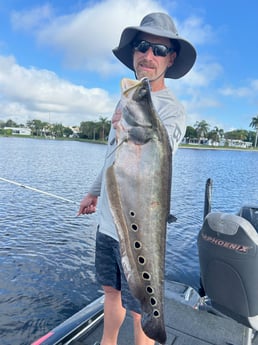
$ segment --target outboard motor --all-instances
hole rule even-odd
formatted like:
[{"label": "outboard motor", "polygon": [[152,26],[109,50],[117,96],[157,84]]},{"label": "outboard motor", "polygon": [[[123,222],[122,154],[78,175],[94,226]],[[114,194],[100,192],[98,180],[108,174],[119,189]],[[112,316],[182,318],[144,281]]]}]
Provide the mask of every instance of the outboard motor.
[{"label": "outboard motor", "polygon": [[243,206],[240,210],[238,215],[246,219],[253,225],[257,232],[258,232],[258,207],[248,206]]},{"label": "outboard motor", "polygon": [[223,213],[209,213],[205,218],[202,228],[198,236],[198,245],[201,275],[202,283],[207,296],[209,297],[214,308],[245,326],[243,340],[243,344],[248,345],[252,344],[252,330],[258,330],[258,234],[253,225],[247,220],[239,216]]}]

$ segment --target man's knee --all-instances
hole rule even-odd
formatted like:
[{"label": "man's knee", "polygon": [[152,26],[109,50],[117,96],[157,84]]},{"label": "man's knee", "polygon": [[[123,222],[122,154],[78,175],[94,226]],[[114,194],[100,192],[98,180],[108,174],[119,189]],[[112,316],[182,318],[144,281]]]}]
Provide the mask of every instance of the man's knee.
[{"label": "man's knee", "polygon": [[134,320],[137,322],[141,321],[141,314],[137,313],[133,311],[131,311],[131,314]]}]

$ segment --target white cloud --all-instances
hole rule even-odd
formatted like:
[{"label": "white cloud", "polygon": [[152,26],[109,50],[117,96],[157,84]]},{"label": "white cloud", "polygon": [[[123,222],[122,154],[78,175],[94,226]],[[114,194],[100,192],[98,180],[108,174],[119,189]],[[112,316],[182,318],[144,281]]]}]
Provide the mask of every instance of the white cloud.
[{"label": "white cloud", "polygon": [[[127,26],[139,25],[143,16],[152,11],[166,11],[160,2],[149,0],[139,0],[126,1],[107,0],[98,2],[92,2],[86,7],[79,11],[69,14],[56,16],[57,11],[49,5],[31,9],[30,11],[14,12],[12,18],[12,23],[17,30],[25,30],[34,36],[39,44],[45,48],[50,47],[53,54],[59,53],[67,68],[93,72],[99,77],[115,76],[118,80],[120,75],[126,70],[113,56],[111,50],[118,44],[121,32]],[[61,78],[51,71],[34,68],[25,68],[21,66],[13,59],[9,57],[0,60],[0,91],[3,95],[0,112],[10,118],[13,113],[18,114],[22,117],[37,118],[48,121],[51,112],[51,120],[73,125],[89,119],[98,119],[100,115],[108,117],[112,115],[115,102],[107,92],[100,88],[88,89],[82,86],[75,85]],[[195,67],[184,78],[174,81],[167,81],[167,83],[185,105],[190,119],[195,122],[206,118],[208,112],[212,109],[216,110],[222,106],[218,91],[218,84],[222,81],[223,67],[216,61],[216,57],[206,56],[208,49],[204,54],[198,55]],[[181,21],[173,15],[180,35],[192,42],[195,46],[203,48],[216,42],[216,31],[200,17],[185,14],[185,19]],[[237,91],[232,87],[221,91],[226,95]],[[257,90],[258,81],[254,81],[253,88]],[[250,82],[245,93],[252,86]],[[239,98],[241,93],[239,88],[238,92]]]},{"label": "white cloud", "polygon": [[[94,71],[101,74],[109,74],[114,73],[122,67],[113,56],[111,51],[118,44],[122,30],[127,26],[136,25],[138,26],[143,16],[152,11],[159,11],[164,10],[156,1],[148,0],[139,1],[135,0],[130,1],[124,0],[119,1],[113,0],[92,3],[79,12],[67,15],[50,17],[52,12],[50,8],[48,14],[45,9],[46,14],[45,18],[41,19],[36,31],[34,32],[40,45],[49,46],[56,51],[62,54],[66,67]],[[20,21],[19,28],[23,27],[28,29],[30,22],[33,28],[38,19],[38,14],[42,10],[37,8],[27,12],[15,13],[16,22]],[[51,17],[51,21],[44,21],[44,19],[48,19]]]},{"label": "white cloud", "polygon": [[[158,11],[167,11],[160,3],[154,0],[133,0],[129,1],[125,0],[118,1],[114,0],[108,0],[104,1],[91,3],[80,11],[71,14],[55,16],[55,9],[47,5],[20,12],[15,12],[12,17],[12,21],[19,30],[23,29],[34,33],[39,44],[45,46],[51,47],[52,50],[59,53],[67,68],[92,71],[102,75],[110,75],[124,71],[123,66],[115,58],[112,53],[112,49],[118,45],[122,30],[127,26],[139,25],[142,18],[148,13]],[[179,21],[177,17],[173,17],[179,32],[180,36],[190,40],[195,45],[204,45],[205,43],[214,41],[214,34],[211,26],[205,23],[202,17],[190,15],[183,21]],[[199,83],[203,82],[199,77],[194,80]],[[173,6],[176,7],[177,2],[173,2],[169,7]]]},{"label": "white cloud", "polygon": [[37,29],[43,25],[45,25],[46,22],[50,21],[53,16],[53,11],[50,5],[46,3],[46,5],[41,6],[28,10],[24,10],[20,12],[16,11],[13,11],[11,15],[11,21],[12,25],[15,30],[20,30],[31,31]]},{"label": "white cloud", "polygon": [[58,77],[55,73],[47,70],[40,70],[32,67],[27,69],[16,63],[14,57],[0,57],[0,94],[2,95],[1,104],[1,113],[5,120],[12,117],[14,113],[19,122],[26,121],[26,118],[36,118],[45,121],[49,119],[49,113],[51,113],[51,118],[58,122],[62,122],[63,125],[78,125],[81,121],[94,120],[98,120],[100,116],[108,117],[112,114],[115,104],[111,97],[105,90],[98,88],[88,89],[82,86],[75,85]]},{"label": "white cloud", "polygon": [[201,88],[209,86],[222,75],[223,71],[223,69],[221,65],[216,62],[212,61],[211,62],[199,63],[189,74],[189,76],[188,83],[195,87]]},{"label": "white cloud", "polygon": [[222,88],[219,90],[222,95],[225,96],[229,96],[239,98],[256,99],[257,101],[258,84],[258,80],[250,80],[250,81],[246,83],[246,85],[238,87],[234,87],[230,86]]},{"label": "white cloud", "polygon": [[201,45],[214,41],[214,37],[215,37],[213,29],[210,25],[204,23],[203,18],[195,16],[189,16],[191,17],[187,17],[184,21],[180,22],[176,21],[176,25],[180,36],[181,36],[189,40],[195,45]]}]

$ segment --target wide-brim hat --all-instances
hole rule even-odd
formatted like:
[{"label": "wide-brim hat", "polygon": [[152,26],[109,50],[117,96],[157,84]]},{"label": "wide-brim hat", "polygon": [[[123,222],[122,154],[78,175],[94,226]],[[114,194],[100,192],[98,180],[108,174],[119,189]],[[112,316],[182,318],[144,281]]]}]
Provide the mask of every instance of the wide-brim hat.
[{"label": "wide-brim hat", "polygon": [[179,48],[177,52],[177,56],[172,66],[168,68],[165,74],[165,78],[177,79],[185,75],[192,67],[196,59],[196,51],[192,44],[179,36],[175,25],[172,19],[166,13],[152,13],[145,16],[142,20],[139,26],[133,26],[125,28],[121,35],[119,46],[112,50],[114,55],[125,65],[132,70],[134,70],[133,64],[132,43],[137,34],[141,32],[171,39],[176,41]]}]

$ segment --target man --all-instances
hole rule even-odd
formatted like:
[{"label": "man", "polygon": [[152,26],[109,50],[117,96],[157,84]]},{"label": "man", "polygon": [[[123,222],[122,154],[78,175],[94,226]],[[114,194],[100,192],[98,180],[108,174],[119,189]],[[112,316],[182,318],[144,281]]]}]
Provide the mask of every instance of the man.
[{"label": "man", "polygon": [[[125,65],[134,71],[137,79],[146,77],[150,80],[152,99],[155,107],[168,132],[173,152],[175,152],[185,133],[185,113],[183,108],[171,92],[165,85],[165,78],[177,79],[186,74],[192,67],[196,58],[196,51],[190,43],[179,37],[175,26],[171,18],[163,13],[151,13],[144,17],[139,27],[128,27],[122,33],[119,46],[113,50],[114,55]],[[111,213],[109,209],[106,188],[105,174],[106,170],[114,161],[115,136],[116,126],[122,114],[118,104],[112,119],[112,124],[109,136],[107,152],[104,166],[89,192],[81,202],[78,214],[90,214],[96,211],[98,197],[101,196],[99,206],[99,222],[96,243],[96,273],[98,282],[103,286],[105,296],[104,309],[104,328],[101,345],[117,345],[117,339],[119,331],[125,316],[126,309],[131,310],[134,321],[134,331],[135,345],[153,345],[154,341],[145,335],[141,327],[141,312],[139,302],[131,295],[124,275],[120,257],[118,237]]]}]

